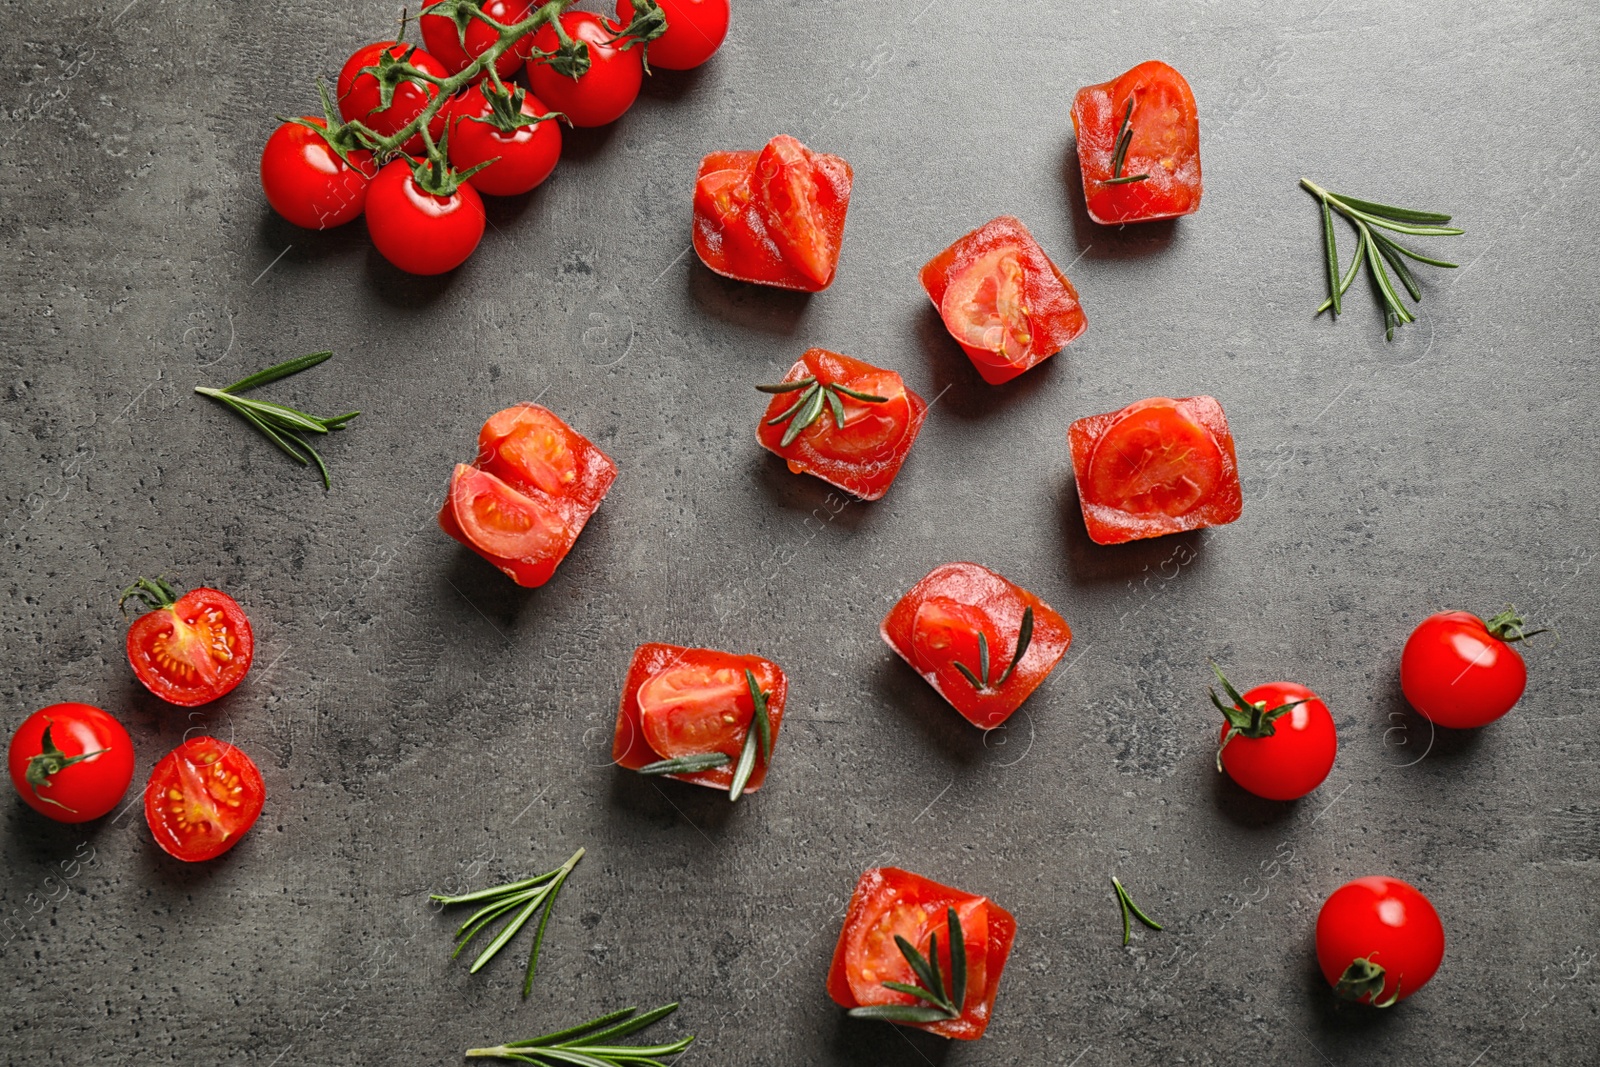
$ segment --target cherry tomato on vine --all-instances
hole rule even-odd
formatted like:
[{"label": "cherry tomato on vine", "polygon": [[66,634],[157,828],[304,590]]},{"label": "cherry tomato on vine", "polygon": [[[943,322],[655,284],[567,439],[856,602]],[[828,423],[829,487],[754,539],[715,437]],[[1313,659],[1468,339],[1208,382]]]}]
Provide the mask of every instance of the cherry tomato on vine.
[{"label": "cherry tomato on vine", "polygon": [[[503,25],[513,25],[526,19],[532,11],[532,0],[476,0],[472,3],[460,5],[464,19],[464,27],[452,16],[428,13],[428,9],[436,6],[442,0],[425,0],[418,22],[427,52],[452,75],[462,71],[498,41],[499,33],[480,18],[467,13],[468,7],[474,7]],[[494,63],[501,78],[510,78],[527,57],[524,42],[518,42],[506,50]],[[481,72],[476,80],[486,78],[486,72]]]},{"label": "cherry tomato on vine", "polygon": [[134,768],[133,744],[126,730],[113,716],[96,707],[79,703],[61,703],[46,707],[29,716],[13,734],[7,759],[11,778],[22,799],[38,812],[62,823],[80,823],[104,816],[119,803],[132,779]]},{"label": "cherry tomato on vine", "polygon": [[[718,50],[727,34],[730,18],[730,0],[653,0],[667,22],[664,32],[648,44],[647,60],[650,66],[671,70],[687,70],[703,64]],[[638,13],[633,0],[617,0],[617,24],[628,27]],[[640,6],[648,10],[649,0],[641,0]]]},{"label": "cherry tomato on vine", "polygon": [[[576,127],[595,127],[609,124],[622,116],[634,102],[642,85],[643,65],[638,48],[624,50],[620,43],[612,44],[620,29],[596,14],[570,10],[559,17],[561,31],[567,36],[564,43],[554,23],[545,23],[531,38],[534,50],[556,54],[550,60],[534,55],[527,65],[531,88],[541,101],[566,115]],[[575,47],[585,45],[581,53]]]},{"label": "cherry tomato on vine", "polygon": [[465,261],[478,246],[487,224],[480,195],[471,185],[448,177],[443,194],[430,193],[419,182],[415,171],[429,172],[427,163],[415,168],[407,159],[396,159],[384,166],[369,188],[366,213],[369,234],[377,250],[397,268],[416,275],[433,275],[450,271]]},{"label": "cherry tomato on vine", "polygon": [[[439,92],[439,87],[422,81],[402,79],[395,82],[389,106],[382,106],[382,88],[379,78],[364,68],[374,67],[386,70],[406,60],[415,68],[438,78],[448,77],[450,72],[435,58],[417,47],[391,41],[370,44],[358,50],[344,63],[337,80],[338,108],[345,122],[360,121],[380,136],[393,136],[420,115]],[[437,140],[445,127],[442,107],[429,124],[430,134]],[[404,150],[415,153],[422,149],[424,143],[420,132],[405,142]]]},{"label": "cherry tomato on vine", "polygon": [[243,680],[253,660],[253,634],[248,618],[235,600],[219,590],[201,587],[179,596],[165,579],[141,579],[122,593],[122,603],[135,598],[151,609],[131,624],[126,641],[127,655],[137,677],[153,694],[170,703],[187,707],[202,705],[227,694]]},{"label": "cherry tomato on vine", "polygon": [[1225,703],[1212,690],[1211,701],[1226,717],[1219,736],[1217,766],[1245,790],[1267,799],[1285,801],[1300,798],[1318,787],[1330,772],[1337,752],[1336,730],[1329,710],[1311,689],[1293,682],[1272,682],[1255,687],[1240,695],[1214,666],[1230,702]]},{"label": "cherry tomato on vine", "polygon": [[1425,895],[1407,883],[1391,877],[1369,876],[1346,883],[1329,896],[1317,915],[1315,936],[1317,960],[1324,976],[1341,997],[1385,1008],[1416,993],[1433,977],[1442,961],[1445,945],[1444,931],[1438,913]]},{"label": "cherry tomato on vine", "polygon": [[145,817],[159,846],[175,858],[188,862],[209,860],[233,847],[258,819],[265,796],[264,782],[256,765],[243,751],[228,743],[212,737],[197,737],[184,742],[158,762],[153,769],[144,796]]},{"label": "cherry tomato on vine", "polygon": [[1405,644],[1400,663],[1401,688],[1408,702],[1421,714],[1440,726],[1455,728],[1481,727],[1503,716],[1518,702],[1526,686],[1526,664],[1512,643],[1542,631],[1525,631],[1524,620],[1511,608],[1486,621],[1470,613],[1455,611],[1431,615],[1414,630]]},{"label": "cherry tomato on vine", "polygon": [[[538,99],[518,88],[508,98],[492,95],[494,91],[484,84],[471,88],[450,105],[448,150],[451,162],[458,170],[467,171],[486,163],[483,169],[473,172],[466,181],[482,193],[500,196],[518,195],[532,190],[550,176],[559,158],[563,139],[557,118],[540,118],[552,114]],[[529,117],[541,121],[524,124]]]},{"label": "cherry tomato on vine", "polygon": [[363,212],[368,184],[375,171],[372,151],[357,148],[348,150],[344,158],[318,130],[326,130],[328,125],[325,119],[308,116],[285,122],[274,131],[263,148],[260,169],[263,192],[274,210],[292,224],[317,231],[348,223]]}]

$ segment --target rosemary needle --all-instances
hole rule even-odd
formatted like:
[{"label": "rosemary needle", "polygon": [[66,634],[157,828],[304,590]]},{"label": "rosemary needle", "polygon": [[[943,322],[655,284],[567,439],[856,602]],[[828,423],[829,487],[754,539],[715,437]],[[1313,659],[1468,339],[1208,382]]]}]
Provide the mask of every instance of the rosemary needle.
[{"label": "rosemary needle", "polygon": [[332,356],[332,351],[321,351],[292,359],[264,369],[222,388],[197,386],[194,392],[217,401],[237,414],[286,454],[303,466],[313,461],[316,465],[326,488],[332,488],[328,470],[321,456],[301,434],[324,434],[341,429],[361,412],[353,411],[327,418],[309,415],[287,405],[244,397],[240,394],[318,365]]}]

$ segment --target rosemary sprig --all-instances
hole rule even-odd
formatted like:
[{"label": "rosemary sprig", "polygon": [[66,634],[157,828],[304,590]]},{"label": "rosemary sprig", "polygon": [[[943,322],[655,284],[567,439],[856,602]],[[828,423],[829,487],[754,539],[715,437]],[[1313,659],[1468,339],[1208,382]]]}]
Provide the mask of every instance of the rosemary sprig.
[{"label": "rosemary sprig", "polygon": [[[1450,214],[1392,206],[1336,194],[1304,178],[1299,184],[1319,200],[1323,224],[1324,248],[1330,296],[1317,308],[1316,315],[1330,309],[1335,317],[1342,313],[1342,299],[1362,265],[1366,264],[1385,317],[1386,339],[1392,342],[1395,326],[1414,321],[1414,316],[1400,299],[1386,268],[1392,268],[1413,301],[1421,302],[1421,290],[1405,259],[1438,267],[1455,268],[1457,264],[1424,255],[1386,235],[1383,230],[1414,236],[1451,236],[1465,233],[1462,229],[1440,225],[1451,220]],[[1346,217],[1358,232],[1358,244],[1348,270],[1341,275],[1333,217],[1334,211]]]},{"label": "rosemary sprig", "polygon": [[1127,891],[1116,877],[1112,876],[1113,886],[1120,906],[1123,930],[1122,943],[1125,947],[1130,941],[1130,914],[1148,928],[1158,931],[1163,929],[1162,925],[1149,917],[1134,903]]},{"label": "rosemary sprig", "polygon": [[446,906],[471,903],[483,905],[456,931],[457,944],[451,958],[456,958],[474,937],[501,916],[515,912],[471,965],[468,973],[476,973],[490,961],[542,907],[543,914],[537,927],[527,966],[522,995],[525,999],[530,992],[540,951],[555,900],[565,881],[586,851],[580,847],[566,863],[556,870],[527,879],[456,896],[433,894],[429,899]]},{"label": "rosemary sprig", "polygon": [[812,374],[797,380],[773,385],[756,385],[757,390],[771,394],[784,394],[799,391],[800,395],[789,408],[766,422],[770,426],[789,423],[778,447],[787,447],[809,426],[822,415],[825,403],[830,410],[836,427],[843,429],[846,417],[839,393],[866,403],[885,403],[888,398],[851,389],[836,382],[822,383]]},{"label": "rosemary sprig", "polygon": [[966,997],[967,963],[963,931],[955,909],[950,906],[947,910],[947,930],[951,959],[951,973],[948,984],[940,971],[938,933],[930,934],[928,952],[926,957],[901,935],[894,936],[896,944],[918,981],[915,985],[894,981],[881,982],[885,987],[923,1000],[930,1006],[891,1004],[861,1006],[849,1010],[849,1016],[901,1023],[924,1023],[954,1020],[961,1017]]},{"label": "rosemary sprig", "polygon": [[1126,161],[1126,155],[1132,139],[1131,117],[1135,104],[1135,97],[1130,95],[1114,146],[1112,165],[1113,175],[1102,184],[1127,184],[1142,181],[1149,178],[1148,172],[1125,177],[1121,173]]},{"label": "rosemary sprig", "polygon": [[1012,675],[1024,656],[1031,642],[1034,625],[1033,607],[1027,605],[1022,616],[1015,653],[1007,667],[998,679],[990,681],[990,651],[985,633],[981,629],[978,635],[979,651],[979,667],[976,673],[958,660],[954,664],[957,669],[975,689],[981,691],[1002,686]]},{"label": "rosemary sprig", "polygon": [[1306,703],[1306,699],[1295,700],[1268,709],[1264,700],[1250,703],[1230,684],[1214,661],[1211,667],[1232,704],[1224,704],[1214,690],[1208,688],[1211,701],[1224,715],[1230,726],[1217,750],[1216,765],[1219,772],[1223,771],[1222,750],[1237,736],[1258,739],[1275,735],[1275,720],[1302,703]]},{"label": "rosemary sprig", "polygon": [[291,407],[271,402],[245,398],[239,394],[318,365],[332,356],[332,351],[322,351],[295,358],[257,372],[221,389],[197,385],[195,392],[220,402],[257,429],[277,447],[303,466],[313,460],[320,471],[325,488],[331,488],[329,474],[321,457],[301,434],[322,434],[341,429],[361,412],[355,411],[332,417],[320,417],[306,414]]},{"label": "rosemary sprig", "polygon": [[[752,721],[735,767],[729,789],[730,801],[737,801],[745,790],[758,758],[764,766],[770,761],[772,739],[769,706],[769,694],[762,690],[753,672],[747,667],[744,672],[753,707]],[[724,752],[708,752],[677,757],[654,762],[638,769],[637,773],[650,776],[694,773],[724,766],[733,761]]]},{"label": "rosemary sprig", "polygon": [[502,1059],[554,1067],[558,1065],[576,1065],[580,1067],[626,1067],[637,1064],[661,1066],[659,1057],[676,1055],[688,1049],[695,1039],[692,1034],[673,1042],[655,1045],[623,1045],[616,1042],[650,1026],[676,1011],[680,1004],[674,1002],[636,1016],[636,1008],[626,1008],[603,1015],[574,1026],[535,1037],[494,1046],[466,1050],[465,1056]]}]

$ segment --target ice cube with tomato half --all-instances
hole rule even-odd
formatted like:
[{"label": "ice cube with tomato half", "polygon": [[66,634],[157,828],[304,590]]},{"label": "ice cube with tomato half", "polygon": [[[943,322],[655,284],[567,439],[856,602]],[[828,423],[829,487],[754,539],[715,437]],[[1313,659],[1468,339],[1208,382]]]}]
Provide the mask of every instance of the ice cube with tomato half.
[{"label": "ice cube with tomato half", "polygon": [[762,657],[649,642],[636,649],[623,685],[613,743],[613,761],[619,766],[648,775],[661,776],[738,794],[756,791],[765,780],[783,716],[788,682],[780,666]]},{"label": "ice cube with tomato half", "polygon": [[1041,599],[988,568],[972,563],[958,562],[937,566],[894,605],[879,626],[882,639],[967,720],[983,730],[1002,724],[1046,678],[1067,650],[1073,634],[1063,618]]},{"label": "ice cube with tomato half", "polygon": [[1068,435],[1080,504],[1089,537],[1098,544],[1113,544],[1234,522],[1242,512],[1242,498],[1233,439],[1221,405],[1213,397],[1203,395],[1179,399],[1160,397],[1141,400],[1115,412],[1085,417],[1071,424]]},{"label": "ice cube with tomato half", "polygon": [[522,403],[493,414],[480,431],[478,456],[472,465],[457,464],[438,521],[447,534],[500,569],[519,585],[533,587],[547,583],[608,491],[618,472],[611,458],[549,410],[536,404]]},{"label": "ice cube with tomato half", "polygon": [[756,430],[760,445],[787,461],[790,472],[811,474],[862,499],[875,501],[884,495],[898,473],[925,420],[928,404],[907,387],[899,374],[835,352],[815,347],[805,352],[778,384],[756,387],[773,396]]},{"label": "ice cube with tomato half", "polygon": [[778,135],[759,151],[715,151],[702,159],[693,198],[693,245],[702,262],[715,273],[737,280],[796,290],[819,291],[830,286],[837,268],[853,177],[851,166],[841,157],[813,151],[791,136]]},{"label": "ice cube with tomato half", "polygon": [[999,384],[1008,381],[1058,352],[1083,332],[1088,323],[1074,288],[1018,219],[1002,215],[962,237],[923,266],[919,277],[950,335],[958,342],[986,383]]},{"label": "ice cube with tomato half", "polygon": [[1097,223],[1109,225],[1166,219],[1195,213],[1200,205],[1202,190],[1197,105],[1189,84],[1178,71],[1166,63],[1152,60],[1138,65],[1113,80],[1079,89],[1071,111],[1088,215]]},{"label": "ice cube with tomato half", "polygon": [[915,1027],[946,1038],[972,1041],[982,1036],[992,1017],[998,986],[1018,927],[1011,913],[987,898],[949,887],[903,869],[887,867],[866,870],[855,887],[835,951],[826,986],[832,999],[856,1017],[877,1019]]}]

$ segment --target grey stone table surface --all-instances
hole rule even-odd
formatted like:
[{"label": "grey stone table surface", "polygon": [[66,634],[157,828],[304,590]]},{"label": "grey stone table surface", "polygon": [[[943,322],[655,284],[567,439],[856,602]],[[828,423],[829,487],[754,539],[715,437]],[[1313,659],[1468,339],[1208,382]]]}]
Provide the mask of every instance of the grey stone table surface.
[{"label": "grey stone table surface", "polygon": [[[259,826],[221,860],[184,866],[157,850],[136,807],[82,828],[47,823],[13,799],[0,805],[5,1061],[17,1064],[431,1064],[623,1005],[684,1002],[667,1031],[700,1035],[687,1064],[1575,1064],[1595,1062],[1597,917],[1596,376],[1600,7],[1590,2],[1415,4],[1369,0],[1049,4],[739,2],[727,46],[699,72],[658,74],[614,128],[570,134],[558,172],[531,196],[490,206],[492,227],[470,262],[443,280],[402,277],[373,253],[360,223],[321,235],[286,226],[263,203],[255,167],[274,114],[301,114],[353,47],[391,32],[398,4],[13,3],[1,53],[3,353],[0,645],[6,728],[43,703],[81,699],[113,709],[134,731],[138,777],[191,729],[235,740],[260,763],[270,793]],[[966,1045],[843,1018],[823,987],[845,900],[861,870],[888,861],[993,897],[1021,923],[989,1036]],[[761,652],[790,672],[792,699],[769,786],[745,802],[616,770],[606,758],[618,691],[632,648],[647,639]],[[523,591],[440,533],[432,511],[488,413],[539,397],[616,458],[621,477],[553,582]],[[1229,527],[1106,549],[1085,538],[1063,437],[1070,421],[1147,395],[1220,397],[1238,440],[1246,509]],[[879,642],[878,618],[928,568],[958,558],[989,564],[1058,607],[1077,634],[1066,660],[1004,730],[970,729]],[[722,281],[687,251],[696,160],[709,149],[752,148],[781,131],[851,160],[857,177],[837,283],[809,298]],[[755,445],[756,392],[814,344],[896,368],[935,406],[888,497],[842,508]],[[1003,388],[985,386],[943,332],[915,277],[920,264],[970,227],[1016,213],[1079,287],[1091,326],[1065,353]],[[1200,100],[1206,192],[1201,212],[1175,223],[1101,229],[1084,215],[1068,114],[1072,92],[1154,56],[1180,67]],[[1364,196],[1455,210],[1468,234],[1430,243],[1464,266],[1425,274],[1420,319],[1389,344],[1360,286],[1338,324],[1310,316],[1322,293],[1317,214],[1301,175]],[[135,575],[227,588],[252,614],[259,644],[253,674],[227,699],[193,714],[159,704],[130,677],[115,592]],[[1528,694],[1508,718],[1475,733],[1436,735],[1399,698],[1396,659],[1409,628],[1432,609],[1494,610],[1511,600],[1560,634],[1531,644]],[[1335,1003],[1314,965],[1310,936],[1319,902],[1342,881],[1373,872],[1409,879],[1438,904],[1450,946],[1432,985],[1387,1014]],[[1217,776],[1207,658],[1242,682],[1288,676],[1314,686],[1335,712],[1341,748],[1329,781],[1298,804],[1262,803]],[[533,998],[512,955],[469,977],[426,893],[550,869],[580,845],[590,850],[557,907]],[[276,395],[363,416],[327,447],[332,491],[191,390],[323,346],[338,356]],[[1112,873],[1167,927],[1121,948]]]}]

